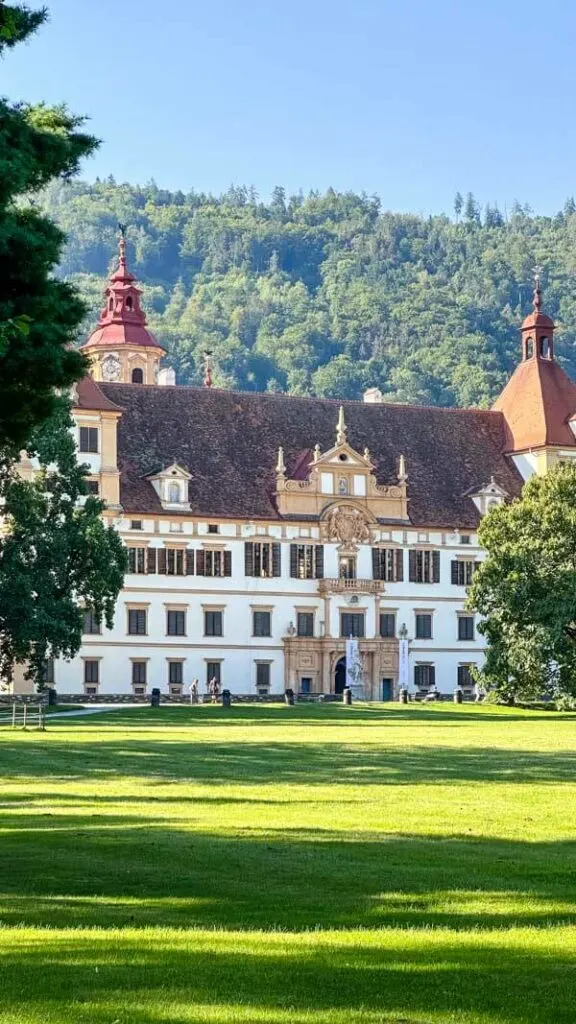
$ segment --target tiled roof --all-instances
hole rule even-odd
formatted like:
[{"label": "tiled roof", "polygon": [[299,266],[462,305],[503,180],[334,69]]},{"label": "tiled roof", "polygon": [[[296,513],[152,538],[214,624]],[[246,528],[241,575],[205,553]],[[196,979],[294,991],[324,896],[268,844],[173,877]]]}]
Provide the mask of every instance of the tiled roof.
[{"label": "tiled roof", "polygon": [[515,452],[550,445],[559,445],[565,447],[574,447],[576,440],[567,421],[576,410],[576,386],[554,359],[531,357],[519,364],[493,407],[504,414],[506,422],[506,451]]},{"label": "tiled roof", "polygon": [[98,411],[110,411],[121,412],[121,409],[110,399],[103,394],[98,385],[91,376],[87,375],[76,384],[76,393],[77,397],[73,403],[75,408]]},{"label": "tiled roof", "polygon": [[302,453],[319,444],[323,452],[334,446],[339,404],[344,405],[349,443],[360,452],[369,447],[379,483],[395,483],[400,453],[406,457],[410,519],[416,525],[475,528],[480,517],[469,493],[481,488],[492,477],[511,497],[519,493],[523,482],[511,461],[503,456],[504,418],[497,412],[304,399],[274,394],[251,393],[206,389],[101,383],[98,387],[109,400],[123,409],[118,429],[119,462],[121,470],[121,501],[126,511],[135,514],[158,513],[163,511],[154,489],[145,476],[176,461],[193,475],[189,487],[191,514],[216,517],[280,519],[274,500],[276,455],[280,444],[284,449],[287,468],[302,467]]}]

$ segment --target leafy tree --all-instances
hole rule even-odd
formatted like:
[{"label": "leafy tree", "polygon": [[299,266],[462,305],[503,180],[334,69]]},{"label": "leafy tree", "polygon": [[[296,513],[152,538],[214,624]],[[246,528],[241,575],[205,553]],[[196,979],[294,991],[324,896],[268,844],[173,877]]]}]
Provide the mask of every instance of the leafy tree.
[{"label": "leafy tree", "polygon": [[457,222],[461,215],[464,205],[464,201],[461,193],[458,191],[455,196],[454,201],[454,211]]},{"label": "leafy tree", "polygon": [[[53,277],[52,273],[60,258],[64,235],[35,206],[25,200],[45,187],[51,179],[68,177],[77,171],[81,159],[95,148],[96,140],[81,131],[82,119],[72,116],[64,107],[50,109],[42,105],[11,104],[0,98],[0,315],[0,459],[7,446],[22,446],[33,427],[50,414],[56,400],[56,390],[67,387],[82,374],[85,362],[70,346],[83,315],[82,303],[70,285]],[[31,12],[21,5],[0,5],[0,53],[27,38],[45,19],[45,12]],[[27,332],[11,329],[9,325],[25,319],[28,325]]]},{"label": "leafy tree", "polygon": [[86,483],[87,467],[78,465],[67,404],[60,400],[50,420],[36,430],[29,444],[30,455],[37,458],[40,469],[27,480],[15,464],[0,479],[0,495],[3,500],[4,533],[0,538],[0,676],[10,679],[15,662],[27,664],[28,678],[42,689],[45,662],[48,657],[72,658],[78,651],[82,642],[83,606],[90,607],[98,618],[111,628],[115,604],[126,567],[126,552],[116,531],[102,521],[103,502],[88,494]]},{"label": "leafy tree", "polygon": [[478,628],[488,641],[486,662],[480,677],[505,700],[538,698],[543,693],[576,694],[576,466],[562,465],[541,476],[534,476],[525,485],[521,499],[494,509],[484,518],[479,531],[480,540],[487,552],[487,558],[476,571],[469,597],[470,606],[482,617]]}]

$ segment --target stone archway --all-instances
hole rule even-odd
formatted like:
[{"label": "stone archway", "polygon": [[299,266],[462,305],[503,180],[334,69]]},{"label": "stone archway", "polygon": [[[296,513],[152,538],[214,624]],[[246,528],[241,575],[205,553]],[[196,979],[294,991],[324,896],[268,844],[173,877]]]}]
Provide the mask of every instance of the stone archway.
[{"label": "stone archway", "polygon": [[346,685],[346,655],[339,657],[335,664],[333,675],[334,689],[334,693],[341,695]]}]

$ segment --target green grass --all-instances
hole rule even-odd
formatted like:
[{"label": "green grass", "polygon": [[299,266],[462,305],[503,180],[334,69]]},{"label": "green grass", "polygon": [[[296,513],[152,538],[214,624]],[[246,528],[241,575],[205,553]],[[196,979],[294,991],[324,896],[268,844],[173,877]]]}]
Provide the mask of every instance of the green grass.
[{"label": "green grass", "polygon": [[267,1021],[277,1024],[449,1024],[573,1024],[576,1019],[576,716],[494,707],[331,706],[133,709],[50,722],[46,733],[0,731],[0,850],[0,1021],[12,1024],[168,1024]]}]

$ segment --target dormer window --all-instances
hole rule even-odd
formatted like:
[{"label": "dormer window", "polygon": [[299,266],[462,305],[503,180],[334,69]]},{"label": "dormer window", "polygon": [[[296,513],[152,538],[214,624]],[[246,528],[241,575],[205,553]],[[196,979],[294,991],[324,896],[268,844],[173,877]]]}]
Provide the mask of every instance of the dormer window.
[{"label": "dormer window", "polygon": [[192,478],[191,474],[185,469],[177,464],[173,464],[162,471],[149,475],[147,478],[154,488],[164,508],[168,509],[189,510],[188,491],[189,482]]}]

